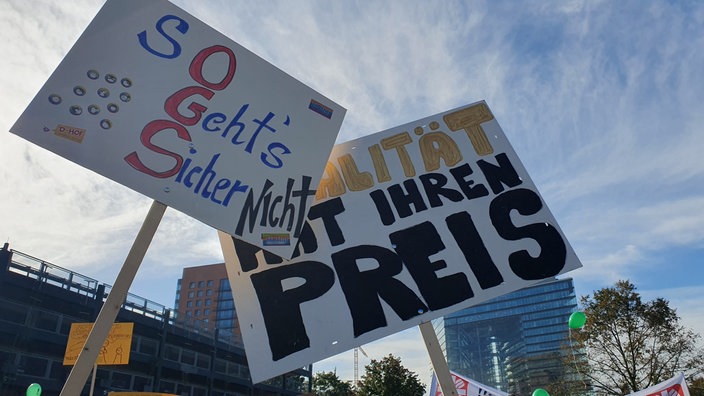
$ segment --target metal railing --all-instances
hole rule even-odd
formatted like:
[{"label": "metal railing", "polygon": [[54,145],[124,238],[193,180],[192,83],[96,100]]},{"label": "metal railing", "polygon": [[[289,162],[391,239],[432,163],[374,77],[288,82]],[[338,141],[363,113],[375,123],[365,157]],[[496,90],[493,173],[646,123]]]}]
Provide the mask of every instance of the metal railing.
[{"label": "metal railing", "polygon": [[50,284],[83,295],[90,297],[95,298],[98,291],[99,282],[92,278],[77,273],[45,261],[18,251],[12,250],[13,256],[8,270],[37,280],[42,283]]},{"label": "metal railing", "polygon": [[[101,283],[97,280],[16,250],[12,250],[12,259],[8,267],[8,271],[34,279],[41,283],[55,286],[95,300],[105,301],[113,285]],[[242,347],[243,345],[240,337],[228,331],[215,331],[203,321],[193,318],[177,318],[172,310],[163,305],[128,292],[126,300],[122,303],[122,308],[131,312],[210,337],[231,345]]]}]

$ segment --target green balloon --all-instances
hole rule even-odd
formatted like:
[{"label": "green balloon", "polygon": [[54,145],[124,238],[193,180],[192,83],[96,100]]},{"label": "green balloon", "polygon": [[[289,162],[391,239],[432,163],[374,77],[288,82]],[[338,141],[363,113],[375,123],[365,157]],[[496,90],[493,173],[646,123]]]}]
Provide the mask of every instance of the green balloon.
[{"label": "green balloon", "polygon": [[28,386],[28,387],[26,391],[26,396],[41,396],[42,389],[40,385],[37,383],[33,383]]},{"label": "green balloon", "polygon": [[548,392],[545,390],[541,388],[538,388],[533,391],[532,396],[550,396]]},{"label": "green balloon", "polygon": [[576,311],[571,314],[569,320],[569,328],[574,329],[579,329],[581,328],[585,325],[586,321],[586,317],[584,313],[580,311]]}]

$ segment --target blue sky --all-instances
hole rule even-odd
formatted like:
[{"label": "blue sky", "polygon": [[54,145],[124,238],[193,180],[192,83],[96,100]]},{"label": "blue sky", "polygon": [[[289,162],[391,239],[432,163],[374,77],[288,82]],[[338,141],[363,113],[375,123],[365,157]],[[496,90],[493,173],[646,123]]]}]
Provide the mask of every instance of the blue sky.
[{"label": "blue sky", "polygon": [[[338,140],[342,142],[480,100],[486,100],[585,267],[572,273],[579,296],[612,284],[619,279],[630,279],[647,298],[662,297],[669,299],[687,325],[704,334],[704,265],[704,164],[702,160],[704,112],[704,3],[693,1],[376,1],[178,1],[174,3],[280,68],[348,109]],[[13,248],[112,284],[148,208],[151,200],[6,132],[0,135],[0,238]],[[7,0],[0,2],[0,23],[4,26],[0,80],[0,126],[8,130],[101,6],[102,0],[74,0],[70,2]],[[169,209],[130,292],[172,306],[176,282],[183,267],[223,261],[215,230],[173,210]],[[429,383],[429,359],[415,328],[364,347],[373,359],[393,352]],[[352,351],[315,366],[322,370],[336,369],[342,378],[352,379]],[[369,361],[360,355],[361,366]]]}]

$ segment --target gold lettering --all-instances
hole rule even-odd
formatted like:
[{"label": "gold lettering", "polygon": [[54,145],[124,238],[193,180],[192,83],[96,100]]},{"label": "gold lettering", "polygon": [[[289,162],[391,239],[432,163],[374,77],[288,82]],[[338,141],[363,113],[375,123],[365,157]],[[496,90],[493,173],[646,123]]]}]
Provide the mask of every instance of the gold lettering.
[{"label": "gold lettering", "polygon": [[361,191],[370,188],[374,186],[374,181],[371,173],[366,171],[360,172],[351,154],[345,154],[337,158],[339,164],[347,186],[352,191]]},{"label": "gold lettering", "polygon": [[487,106],[483,103],[477,105],[454,112],[455,113],[446,114],[443,118],[449,129],[452,131],[464,130],[469,138],[477,154],[481,156],[493,153],[493,148],[480,124],[492,120],[494,118]]},{"label": "gold lettering", "polygon": [[463,157],[457,145],[452,138],[443,132],[439,131],[426,134],[420,138],[419,145],[420,150],[424,163],[426,171],[433,171],[440,168],[440,159],[443,159],[447,167],[452,167],[461,161]]},{"label": "gold lettering", "polygon": [[405,177],[411,177],[415,176],[415,170],[408,152],[406,149],[405,145],[411,143],[412,139],[407,131],[382,139],[381,142],[382,147],[386,150],[396,149],[397,154],[404,171]]},{"label": "gold lettering", "polygon": [[380,147],[378,144],[376,144],[369,147],[368,150],[371,156],[373,165],[376,173],[378,183],[380,183],[392,180],[384,157]]},{"label": "gold lettering", "polygon": [[336,197],[345,193],[346,189],[345,184],[340,174],[337,169],[329,160],[326,164],[324,174],[320,181],[316,192],[315,199],[320,200],[330,197]]},{"label": "gold lettering", "polygon": [[[371,188],[377,183],[390,182],[393,178],[384,151],[395,151],[406,178],[416,177],[416,170],[407,146],[413,143],[413,139],[407,130],[381,139],[379,143],[367,147],[374,171],[374,177],[370,171],[360,170],[352,153],[346,153],[327,163],[315,196],[315,200],[323,200],[329,197],[336,197],[344,194],[348,191],[362,191]],[[418,147],[424,166],[424,171],[431,172],[440,169],[442,161],[447,168],[454,167],[463,160],[463,154],[451,134],[440,130],[440,123],[433,121],[427,125],[432,132],[424,132],[425,125],[414,128],[413,132],[419,136]],[[492,153],[493,149],[480,124],[492,120],[493,116],[486,105],[480,104],[442,116],[446,125],[452,131],[464,130],[469,137],[474,148],[479,155],[486,155]],[[361,154],[358,150],[353,152]]]}]

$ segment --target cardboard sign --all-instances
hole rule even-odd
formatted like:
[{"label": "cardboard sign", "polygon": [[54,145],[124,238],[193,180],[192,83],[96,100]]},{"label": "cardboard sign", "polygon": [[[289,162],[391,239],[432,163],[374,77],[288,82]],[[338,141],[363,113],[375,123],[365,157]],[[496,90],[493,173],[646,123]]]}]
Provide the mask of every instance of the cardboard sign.
[{"label": "cardboard sign", "polygon": [[[451,371],[450,374],[455,386],[458,396],[508,396],[508,393],[485,385]],[[438,383],[437,377],[434,372],[431,381],[430,391],[429,396],[442,396],[444,395],[442,390]]]},{"label": "cardboard sign", "polygon": [[40,146],[217,228],[285,257],[290,257],[330,151],[333,146],[345,113],[344,109],[165,0],[108,0],[94,19],[12,128],[12,132]]},{"label": "cardboard sign", "polygon": [[[96,362],[97,365],[125,365],[129,363],[132,336],[134,323],[114,323],[108,336],[102,347]],[[85,344],[87,338],[93,326],[93,323],[72,323],[66,348],[63,365],[74,365]]]},{"label": "cardboard sign", "polygon": [[684,373],[680,372],[672,378],[640,391],[629,394],[628,396],[689,396],[690,394],[685,380]]},{"label": "cardboard sign", "polygon": [[581,267],[580,263],[486,104],[481,102],[334,146],[293,259],[289,262],[221,233],[220,237],[253,380],[258,381],[325,358],[466,307]]}]

